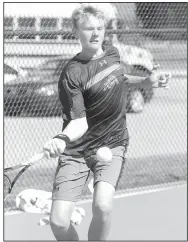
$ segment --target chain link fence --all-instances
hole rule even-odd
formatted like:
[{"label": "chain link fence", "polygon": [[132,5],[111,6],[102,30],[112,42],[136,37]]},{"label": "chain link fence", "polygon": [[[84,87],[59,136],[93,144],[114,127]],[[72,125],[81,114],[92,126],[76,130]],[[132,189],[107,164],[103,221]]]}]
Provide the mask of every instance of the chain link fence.
[{"label": "chain link fence", "polygon": [[[141,84],[135,88],[130,87],[127,106],[127,121],[130,134],[130,144],[127,156],[127,164],[118,186],[118,192],[135,188],[143,189],[155,185],[163,186],[176,182],[182,182],[187,180],[187,67],[187,3],[143,3],[112,3],[117,11],[117,19],[109,23],[105,40],[117,46],[129,74],[141,76],[148,76],[150,67],[155,63],[160,65],[161,73],[170,72],[172,76],[169,91],[150,88],[144,89]],[[12,3],[7,3],[3,6],[5,11],[4,18],[4,163],[5,167],[15,165],[23,162],[42,149],[43,143],[61,131],[62,121],[61,107],[58,98],[57,82],[62,69],[69,59],[80,51],[80,45],[71,32],[71,19],[65,14],[56,17],[55,10],[53,16],[44,13],[46,8],[57,7],[55,2],[49,7],[47,3],[42,3],[41,16],[39,12],[39,3],[33,3],[34,11],[26,3],[28,13],[21,8],[15,9],[16,13],[12,13],[9,9],[13,9]],[[18,182],[6,204],[6,209],[13,209],[15,196],[21,191],[28,188],[33,188],[51,191],[57,160],[43,160],[28,170]],[[89,194],[86,188],[83,194],[83,200]],[[62,8],[66,10],[67,3],[61,3]]]}]

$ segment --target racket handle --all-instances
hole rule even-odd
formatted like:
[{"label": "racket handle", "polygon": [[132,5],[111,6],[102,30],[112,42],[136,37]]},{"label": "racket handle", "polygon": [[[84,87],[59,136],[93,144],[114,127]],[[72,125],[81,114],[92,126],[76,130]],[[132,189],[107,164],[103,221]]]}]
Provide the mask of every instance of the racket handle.
[{"label": "racket handle", "polygon": [[36,163],[37,162],[44,158],[46,158],[46,156],[44,152],[43,151],[39,153],[30,158],[28,162],[30,164]]}]

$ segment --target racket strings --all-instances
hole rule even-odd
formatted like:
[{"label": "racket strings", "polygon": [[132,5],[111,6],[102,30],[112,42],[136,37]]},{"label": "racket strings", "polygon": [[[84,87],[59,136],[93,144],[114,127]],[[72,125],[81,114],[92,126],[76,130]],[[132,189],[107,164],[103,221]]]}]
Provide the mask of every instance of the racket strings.
[{"label": "racket strings", "polygon": [[[15,184],[23,174],[32,164],[36,163],[42,159],[45,158],[45,154],[42,152],[41,152],[32,157],[28,162],[23,164],[10,167],[6,168],[4,168],[4,200],[5,200],[7,196],[11,193],[11,191]],[[24,177],[24,175],[22,178],[23,181]]]},{"label": "racket strings", "polygon": [[7,177],[9,176],[4,175],[4,199],[6,199],[6,198],[9,194],[11,190],[11,182],[9,178]]},{"label": "racket strings", "polygon": [[[17,187],[19,187],[20,182],[22,183],[24,179],[24,174],[28,167],[29,169],[30,165],[18,165],[20,166],[15,166],[8,168],[4,169],[4,200],[6,200],[6,199],[11,192],[12,192],[12,188],[14,187],[15,183],[17,183]],[[22,175],[23,176],[21,180],[19,179]]]}]

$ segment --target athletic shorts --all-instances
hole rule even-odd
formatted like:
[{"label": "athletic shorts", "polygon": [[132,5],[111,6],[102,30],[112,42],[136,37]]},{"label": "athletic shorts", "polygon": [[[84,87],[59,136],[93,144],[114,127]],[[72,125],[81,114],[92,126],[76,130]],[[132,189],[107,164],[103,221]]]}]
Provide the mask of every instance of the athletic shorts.
[{"label": "athletic shorts", "polygon": [[125,165],[125,156],[128,148],[123,146],[119,146],[111,149],[113,156],[111,161],[105,162],[100,161],[96,159],[96,155],[91,156],[86,158],[79,158],[71,156],[63,155],[59,157],[58,165],[56,171],[53,187],[52,194],[52,200],[59,200],[70,201],[75,202],[79,200],[81,196],[86,183],[88,178],[91,170],[93,173],[94,181],[94,185],[100,181],[104,181],[110,184],[116,188],[124,169]]}]

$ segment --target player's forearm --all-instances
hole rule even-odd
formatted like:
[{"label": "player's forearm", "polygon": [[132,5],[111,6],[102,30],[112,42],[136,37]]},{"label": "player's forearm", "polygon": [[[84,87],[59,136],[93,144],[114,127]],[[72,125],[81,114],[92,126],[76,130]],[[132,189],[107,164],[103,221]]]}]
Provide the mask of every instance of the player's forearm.
[{"label": "player's forearm", "polygon": [[135,76],[124,74],[125,78],[126,76],[128,80],[126,80],[128,83],[133,84],[140,83],[146,80],[148,78],[146,77]]},{"label": "player's forearm", "polygon": [[84,118],[74,119],[76,120],[71,120],[64,130],[63,130],[62,134],[68,136],[68,138],[69,138],[71,142],[76,140],[82,137],[86,132],[88,128],[87,120],[86,117],[82,117]]},{"label": "player's forearm", "polygon": [[45,154],[46,157],[49,158],[54,158],[59,156],[64,153],[66,146],[70,143],[68,142],[72,142],[82,137],[86,132],[88,128],[86,117],[82,118],[80,118],[73,120],[70,121],[64,129],[63,132],[57,135],[51,140],[45,143],[43,147]]},{"label": "player's forearm", "polygon": [[133,76],[125,74],[125,77],[127,77],[126,83],[127,82],[130,84],[142,84],[143,87],[147,87],[149,84],[149,86],[151,85],[151,81],[150,77],[147,77]]}]

